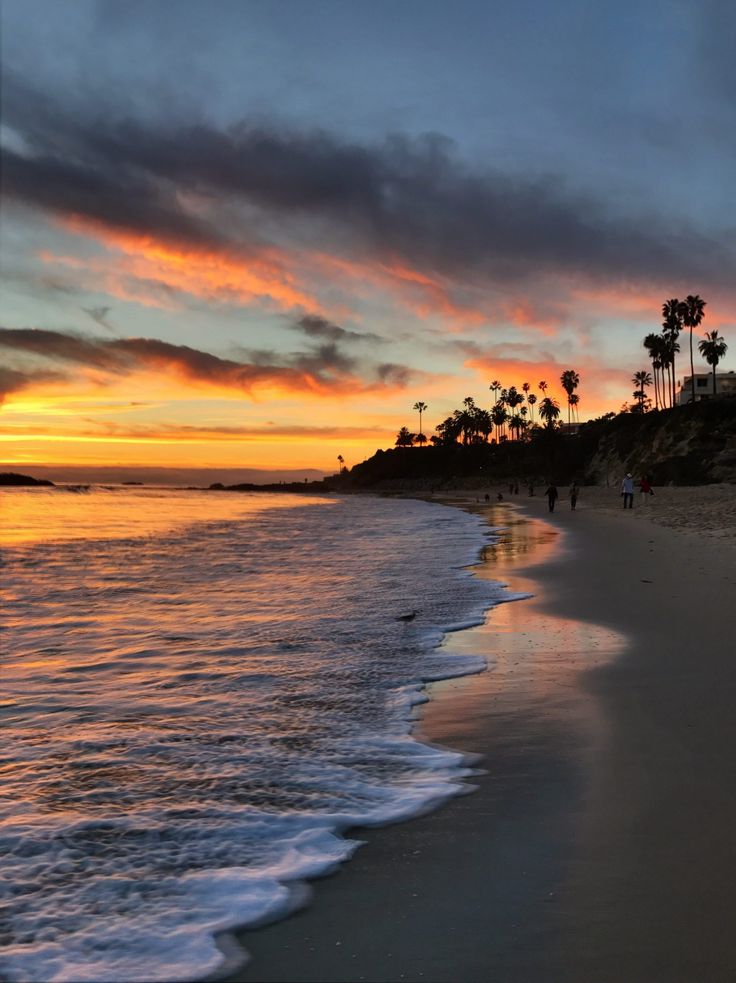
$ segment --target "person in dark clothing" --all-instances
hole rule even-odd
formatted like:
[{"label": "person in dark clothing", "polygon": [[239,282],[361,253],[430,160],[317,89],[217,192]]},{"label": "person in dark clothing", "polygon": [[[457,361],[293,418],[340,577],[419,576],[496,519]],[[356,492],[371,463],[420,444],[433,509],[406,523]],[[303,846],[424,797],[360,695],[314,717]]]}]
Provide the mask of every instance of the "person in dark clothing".
[{"label": "person in dark clothing", "polygon": [[575,510],[576,508],[577,499],[579,494],[579,488],[576,482],[573,481],[570,487],[569,492],[570,502],[571,506],[571,510]]},{"label": "person in dark clothing", "polygon": [[553,483],[550,483],[545,493],[545,494],[548,499],[549,512],[554,512],[555,503],[558,497],[558,491],[556,487]]}]

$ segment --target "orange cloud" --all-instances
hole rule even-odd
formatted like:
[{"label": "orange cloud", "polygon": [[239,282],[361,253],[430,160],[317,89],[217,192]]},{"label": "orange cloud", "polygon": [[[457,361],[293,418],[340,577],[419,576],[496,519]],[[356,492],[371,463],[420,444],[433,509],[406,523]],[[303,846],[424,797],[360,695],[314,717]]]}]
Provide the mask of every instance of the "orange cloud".
[{"label": "orange cloud", "polygon": [[106,248],[123,254],[126,258],[113,266],[43,253],[41,257],[47,261],[55,260],[77,268],[87,268],[108,273],[106,287],[112,295],[159,307],[171,306],[171,301],[147,290],[136,289],[135,283],[148,284],[211,301],[249,303],[254,301],[271,302],[284,311],[297,308],[320,312],[322,307],[314,296],[302,289],[294,275],[287,270],[285,255],[272,247],[264,247],[246,256],[232,254],[223,250],[170,242],[154,236],[124,231],[87,218],[71,215],[56,220],[68,231],[93,238]]}]

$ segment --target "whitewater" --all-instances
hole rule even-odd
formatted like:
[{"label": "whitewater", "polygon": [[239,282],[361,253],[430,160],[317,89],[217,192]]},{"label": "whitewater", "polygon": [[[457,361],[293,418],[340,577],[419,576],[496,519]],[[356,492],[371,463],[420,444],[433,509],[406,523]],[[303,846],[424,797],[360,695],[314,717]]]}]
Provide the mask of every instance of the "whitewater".
[{"label": "whitewater", "polygon": [[0,976],[11,981],[122,981],[198,979],[223,967],[223,935],[231,928],[286,914],[297,901],[296,885],[347,860],[359,844],[347,831],[411,817],[463,790],[470,770],[462,754],[421,744],[411,733],[424,682],[482,670],[485,663],[453,654],[451,631],[480,622],[486,608],[512,597],[500,585],[471,573],[491,533],[477,515],[423,501],[93,487],[2,490],[3,665],[0,710],[5,736],[0,772],[1,925]]}]

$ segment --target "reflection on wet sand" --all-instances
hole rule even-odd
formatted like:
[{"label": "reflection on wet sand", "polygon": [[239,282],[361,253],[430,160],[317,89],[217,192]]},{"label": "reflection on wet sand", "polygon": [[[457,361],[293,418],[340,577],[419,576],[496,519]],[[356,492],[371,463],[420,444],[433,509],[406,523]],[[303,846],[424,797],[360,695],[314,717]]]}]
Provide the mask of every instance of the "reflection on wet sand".
[{"label": "reflection on wet sand", "polygon": [[[487,731],[491,716],[507,742],[513,734],[539,739],[563,717],[567,730],[572,717],[584,730],[578,745],[580,749],[596,745],[606,729],[599,704],[581,689],[579,674],[613,659],[623,651],[625,640],[619,633],[595,624],[554,614],[544,607],[544,584],[534,579],[534,568],[549,562],[565,548],[560,530],[540,520],[527,517],[507,506],[496,505],[482,509],[490,525],[497,530],[498,540],[485,548],[475,575],[505,582],[514,594],[529,594],[534,596],[493,607],[482,626],[446,637],[444,645],[463,655],[483,655],[488,661],[489,671],[479,676],[444,681],[430,686],[430,701],[422,716],[421,728],[434,741],[469,750],[481,729]],[[458,712],[458,699],[462,699],[462,713]]]}]

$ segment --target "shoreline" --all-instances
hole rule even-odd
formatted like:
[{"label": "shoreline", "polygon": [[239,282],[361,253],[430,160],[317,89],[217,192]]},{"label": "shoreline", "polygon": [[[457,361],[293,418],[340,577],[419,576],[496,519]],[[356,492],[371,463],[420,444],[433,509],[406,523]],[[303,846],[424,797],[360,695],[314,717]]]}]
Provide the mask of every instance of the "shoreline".
[{"label": "shoreline", "polygon": [[[708,653],[724,634],[729,614],[718,601],[719,589],[735,584],[732,553],[711,578],[681,578],[679,565],[688,560],[689,538],[652,524],[622,523],[621,516],[558,512],[536,527],[571,530],[564,545],[530,558],[528,542],[487,572],[493,578],[513,569],[515,592],[526,575],[545,585],[533,599],[494,607],[484,626],[454,635],[451,646],[495,643],[497,662],[485,674],[430,684],[432,700],[424,706],[417,736],[458,750],[484,755],[474,794],[453,798],[438,811],[393,827],[359,832],[366,844],[337,875],[320,883],[310,906],[282,923],[237,933],[252,958],[231,980],[557,979],[726,980],[736,971],[736,950],[727,924],[735,903],[736,861],[729,846],[736,817],[732,755],[734,686],[728,651],[716,652],[709,673],[698,673],[689,642],[694,632]],[[697,564],[701,574],[719,551],[717,543],[704,544]],[[557,621],[556,658],[545,654]],[[657,639],[659,623],[669,624],[668,638]],[[699,730],[705,731],[685,755],[682,750]],[[695,783],[700,795],[688,797],[687,784]],[[530,618],[538,618],[536,633],[527,629]],[[533,514],[543,502],[524,502]]]}]

